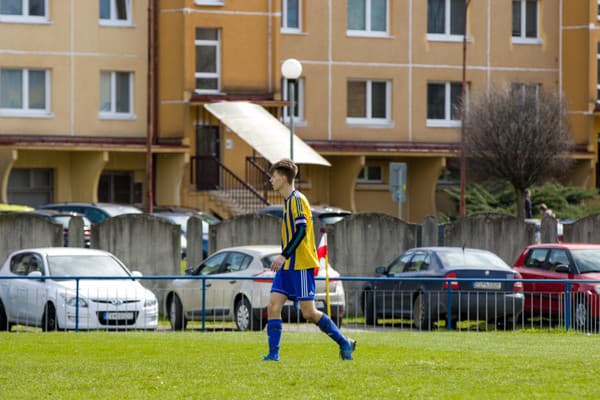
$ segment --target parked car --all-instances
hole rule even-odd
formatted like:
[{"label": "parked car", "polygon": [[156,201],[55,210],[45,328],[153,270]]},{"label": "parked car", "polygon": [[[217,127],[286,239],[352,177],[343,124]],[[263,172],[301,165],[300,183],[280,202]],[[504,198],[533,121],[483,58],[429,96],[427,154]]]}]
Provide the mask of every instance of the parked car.
[{"label": "parked car", "polygon": [[69,223],[71,218],[77,216],[82,218],[83,221],[84,247],[89,248],[91,244],[91,221],[83,215],[75,212],[53,210],[51,209],[44,209],[42,210],[35,210],[30,212],[33,214],[39,215],[54,223],[61,224],[63,227],[64,246],[68,246]]},{"label": "parked car", "polygon": [[16,204],[0,203],[0,214],[7,213],[20,212],[33,211],[34,209],[35,208],[29,206]]},{"label": "parked car", "polygon": [[[518,258],[512,267],[525,279],[543,280],[539,282],[524,282],[525,304],[524,317],[538,317],[565,318],[565,295],[566,283],[544,282],[544,280],[600,280],[600,245],[596,244],[541,244],[528,246]],[[594,327],[598,328],[600,321],[600,283],[592,282],[575,283],[571,284],[571,322],[574,329],[585,330]]]},{"label": "parked car", "polygon": [[[523,309],[523,287],[521,282],[495,282],[488,279],[519,279],[520,275],[512,269],[496,255],[486,250],[452,247],[423,247],[408,250],[393,261],[386,267],[377,267],[375,271],[377,276],[384,278],[409,278],[410,280],[383,279],[369,282],[364,288],[362,294],[362,305],[367,325],[375,325],[378,318],[402,318],[412,320],[415,328],[429,330],[437,320],[446,320],[449,312],[453,324],[457,321],[477,318],[507,326],[518,318]],[[480,281],[429,281],[422,278],[464,278],[483,279]],[[451,309],[448,309],[448,284],[451,291]]]},{"label": "parked car", "polygon": [[[270,269],[271,261],[282,252],[280,246],[268,245],[256,245],[225,248],[213,254],[198,266],[185,270],[186,275],[219,279],[206,279],[206,294],[202,295],[202,281],[198,279],[176,279],[170,285],[165,298],[165,311],[169,318],[172,329],[177,330],[185,329],[189,321],[197,321],[202,319],[203,296],[206,300],[205,311],[207,318],[214,318],[220,321],[235,321],[237,327],[240,331],[251,330],[262,330],[267,322],[267,306],[270,294],[271,278],[275,275]],[[329,265],[330,287],[330,301],[332,317],[338,324],[342,323],[345,307],[345,292],[341,281],[334,279],[340,275]],[[326,310],[325,297],[325,281],[320,280],[316,281],[316,306],[322,311]],[[283,321],[295,321],[299,315],[292,302],[287,301],[283,311]],[[254,277],[250,280],[239,280],[234,277]],[[322,268],[317,276],[325,276],[326,271]]]},{"label": "parked car", "polygon": [[208,254],[208,241],[209,225],[220,222],[220,220],[210,214],[197,211],[180,211],[176,212],[164,211],[159,212],[154,212],[153,215],[163,218],[172,223],[179,225],[181,230],[181,242],[182,258],[185,258],[187,251],[187,222],[191,216],[196,216],[202,219],[202,227],[203,235],[202,233],[203,249],[203,258],[206,258]]},{"label": "parked car", "polygon": [[109,203],[54,203],[40,206],[39,209],[51,209],[55,210],[76,212],[82,214],[86,217],[93,223],[98,223],[110,217],[125,214],[139,214],[143,212],[136,207],[129,205],[124,205]]},{"label": "parked car", "polygon": [[[314,220],[319,222],[320,228],[328,224],[333,224],[352,214],[350,211],[344,210],[339,208],[327,206],[312,206],[311,210]],[[279,205],[271,205],[255,211],[260,214],[267,214],[275,216],[279,218],[283,218],[283,207],[280,203]]]},{"label": "parked car", "polygon": [[[0,330],[9,330],[16,324],[42,327],[44,331],[76,328],[76,317],[78,314],[80,329],[156,329],[158,321],[158,306],[156,296],[133,278],[141,276],[139,272],[130,272],[120,260],[108,252],[90,249],[57,247],[26,249],[11,253],[0,270]],[[79,281],[79,296],[77,300],[77,283],[72,277],[120,277],[124,279],[83,279]],[[6,276],[12,279],[1,279]]]}]

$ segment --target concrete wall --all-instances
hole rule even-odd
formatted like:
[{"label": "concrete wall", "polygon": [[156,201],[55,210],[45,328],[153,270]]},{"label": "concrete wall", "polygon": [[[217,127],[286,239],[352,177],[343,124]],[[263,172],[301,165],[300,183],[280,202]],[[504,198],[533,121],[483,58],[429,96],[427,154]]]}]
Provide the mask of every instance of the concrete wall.
[{"label": "concrete wall", "polygon": [[600,243],[600,214],[596,214],[581,219],[571,224],[567,224],[563,225],[563,238],[564,242],[569,242],[573,243],[577,242],[586,243]]},{"label": "concrete wall", "polygon": [[63,228],[61,224],[56,224],[41,216],[33,214],[21,213],[10,214],[0,214],[0,248],[0,262],[4,262],[8,255],[14,251],[26,248],[46,247],[63,246]]},{"label": "concrete wall", "polygon": [[281,219],[270,215],[256,214],[245,214],[225,220],[218,224],[210,226],[209,235],[209,254],[226,247],[259,244],[281,244]]},{"label": "concrete wall", "polygon": [[451,224],[447,224],[444,228],[444,246],[451,246],[468,247],[485,249],[495,253],[506,262],[511,265],[515,261],[526,245],[535,243],[535,227],[511,216],[496,214],[480,214],[461,219]]}]

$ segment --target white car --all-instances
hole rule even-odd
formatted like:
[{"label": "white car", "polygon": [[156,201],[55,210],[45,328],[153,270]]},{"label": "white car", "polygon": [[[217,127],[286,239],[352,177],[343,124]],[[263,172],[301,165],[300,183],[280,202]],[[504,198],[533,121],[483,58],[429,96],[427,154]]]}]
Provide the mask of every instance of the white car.
[{"label": "white car", "polygon": [[[142,275],[138,272],[130,272],[123,263],[113,255],[104,251],[80,248],[46,248],[25,249],[12,253],[7,259],[0,270],[0,330],[9,330],[16,324],[42,327],[46,331],[61,329],[156,329],[158,322],[158,307],[156,295],[133,279]],[[79,279],[79,296],[77,296],[77,281],[70,277],[123,277],[123,279]]]},{"label": "white car", "polygon": [[[189,321],[202,321],[203,299],[206,298],[205,311],[206,321],[235,321],[239,331],[252,330],[262,330],[267,322],[267,307],[272,281],[274,273],[270,271],[270,263],[281,251],[281,247],[272,245],[254,245],[226,248],[218,251],[202,262],[199,266],[188,268],[185,272],[189,279],[178,279],[173,281],[165,297],[165,311],[168,316],[173,330],[183,330]],[[330,300],[332,319],[341,326],[345,308],[345,295],[342,282],[334,279],[340,275],[329,266],[330,286]],[[322,311],[326,310],[325,280],[316,280],[316,306]],[[283,321],[297,321],[301,315],[292,302],[288,301],[283,310]],[[206,278],[206,292],[202,294],[202,278]],[[323,268],[319,270],[319,277],[325,277],[326,272]],[[247,277],[253,279],[235,279],[238,277]]]}]

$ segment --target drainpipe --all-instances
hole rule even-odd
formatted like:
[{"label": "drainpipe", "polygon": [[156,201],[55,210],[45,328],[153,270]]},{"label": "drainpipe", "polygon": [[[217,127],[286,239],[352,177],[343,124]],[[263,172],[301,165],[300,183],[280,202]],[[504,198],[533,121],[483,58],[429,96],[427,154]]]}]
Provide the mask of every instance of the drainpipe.
[{"label": "drainpipe", "polygon": [[157,0],[149,0],[148,5],[148,50],[147,98],[147,126],[146,149],[146,202],[145,209],[147,213],[152,213],[154,200],[154,157],[152,151],[152,146],[156,141],[155,131],[157,127],[158,120],[157,115],[157,103],[158,99],[157,92],[157,44],[158,22],[158,4]]}]

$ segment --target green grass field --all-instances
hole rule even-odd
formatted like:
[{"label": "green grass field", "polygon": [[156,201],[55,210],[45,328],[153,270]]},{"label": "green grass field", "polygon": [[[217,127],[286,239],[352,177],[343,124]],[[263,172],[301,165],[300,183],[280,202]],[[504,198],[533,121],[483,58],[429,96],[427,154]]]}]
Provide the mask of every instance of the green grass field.
[{"label": "green grass field", "polygon": [[108,333],[104,332],[60,333],[15,332],[0,334],[0,399],[382,399],[475,398],[479,399],[536,398],[594,398],[598,395],[597,384],[600,373],[600,336],[547,331],[491,332],[353,332],[349,335],[359,341],[354,362],[339,361],[337,346],[323,334],[310,330],[290,331],[284,326],[281,362],[261,362],[261,356],[267,349],[265,332],[156,332]]}]

